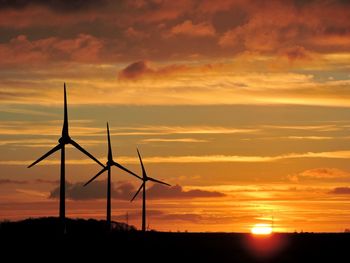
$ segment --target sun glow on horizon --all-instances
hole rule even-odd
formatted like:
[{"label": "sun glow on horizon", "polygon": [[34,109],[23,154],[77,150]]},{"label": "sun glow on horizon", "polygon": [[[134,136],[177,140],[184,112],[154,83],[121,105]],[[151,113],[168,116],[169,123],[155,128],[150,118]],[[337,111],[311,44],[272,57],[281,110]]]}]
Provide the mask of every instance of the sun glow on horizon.
[{"label": "sun glow on horizon", "polygon": [[266,224],[255,224],[251,229],[251,233],[255,235],[268,235],[272,234],[273,230],[271,226],[272,225]]}]

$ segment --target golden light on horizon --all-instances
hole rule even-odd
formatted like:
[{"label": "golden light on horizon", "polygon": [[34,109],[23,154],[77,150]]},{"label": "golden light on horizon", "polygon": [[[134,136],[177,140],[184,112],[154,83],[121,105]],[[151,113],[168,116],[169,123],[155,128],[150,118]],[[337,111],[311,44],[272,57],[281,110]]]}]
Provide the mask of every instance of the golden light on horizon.
[{"label": "golden light on horizon", "polygon": [[255,235],[268,235],[272,234],[273,230],[271,226],[272,225],[266,224],[255,224],[251,229],[251,233]]}]

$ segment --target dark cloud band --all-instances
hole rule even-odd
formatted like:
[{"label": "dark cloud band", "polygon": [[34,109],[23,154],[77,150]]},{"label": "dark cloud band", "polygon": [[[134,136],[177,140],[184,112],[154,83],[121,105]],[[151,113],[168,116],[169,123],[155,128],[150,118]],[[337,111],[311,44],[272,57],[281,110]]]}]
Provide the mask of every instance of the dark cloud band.
[{"label": "dark cloud band", "polygon": [[107,2],[104,0],[73,0],[75,1],[67,0],[0,0],[0,9],[12,8],[13,9],[21,9],[30,6],[43,6],[51,9],[55,11],[77,11],[86,9],[95,8],[105,4]]}]

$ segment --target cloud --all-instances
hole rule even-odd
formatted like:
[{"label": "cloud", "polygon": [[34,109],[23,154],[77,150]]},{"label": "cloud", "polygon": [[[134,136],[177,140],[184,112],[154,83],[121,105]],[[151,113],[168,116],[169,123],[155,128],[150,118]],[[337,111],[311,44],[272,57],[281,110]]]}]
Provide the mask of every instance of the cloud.
[{"label": "cloud", "polygon": [[49,184],[57,185],[59,182],[59,180],[54,180],[40,179],[36,179],[34,182],[36,183]]},{"label": "cloud", "polygon": [[[224,194],[216,191],[194,190],[185,191],[181,186],[177,185],[170,187],[164,187],[158,184],[154,184],[147,189],[148,198],[153,199],[158,199],[162,198],[171,199],[188,199],[206,197],[220,197],[225,196]],[[73,200],[85,200],[106,199],[106,181],[104,180],[102,181],[94,181],[85,187],[83,186],[85,182],[81,182],[73,183],[66,182],[66,198]],[[130,200],[137,191],[136,187],[132,184],[128,182],[120,182],[116,183],[112,183],[111,191],[111,195],[113,199]],[[59,198],[59,190],[60,192],[59,186],[50,191],[50,198]]]},{"label": "cloud", "polygon": [[[147,210],[147,216],[150,218],[159,220],[167,222],[172,221],[192,222],[195,223],[199,222],[203,222],[203,219],[208,219],[209,216],[200,214],[190,213],[167,213],[164,211],[159,210],[155,210],[149,209],[151,210]],[[128,213],[128,218],[132,220],[138,220],[142,215],[141,211],[139,212],[132,212]],[[125,215],[123,212],[123,214],[115,216],[116,219],[121,221],[125,220]]]},{"label": "cloud", "polygon": [[51,9],[55,11],[65,12],[70,11],[75,11],[84,10],[92,8],[97,8],[106,3],[106,0],[77,0],[73,1],[67,0],[14,0],[16,1],[10,0],[2,0],[0,5],[0,9],[9,9],[7,8],[16,9],[22,9],[31,6],[43,6]]},{"label": "cloud", "polygon": [[201,23],[195,24],[190,20],[186,20],[186,21],[171,28],[170,32],[170,36],[179,35],[183,35],[193,37],[211,37],[215,36],[215,30],[213,26],[207,22],[203,22]]},{"label": "cloud", "polygon": [[19,184],[26,184],[29,182],[27,181],[20,180],[4,179],[0,179],[0,185],[14,184],[18,185]]},{"label": "cloud", "polygon": [[149,198],[154,199],[184,199],[201,198],[222,197],[226,195],[222,193],[215,191],[211,191],[195,189],[186,191],[180,185],[176,185],[169,187],[164,185],[158,184],[153,184],[152,186],[147,189],[147,194]]},{"label": "cloud", "polygon": [[[300,57],[304,58],[304,54],[300,53],[306,48],[315,51],[325,52],[327,47],[331,47],[342,50],[348,42],[347,30],[344,29],[349,25],[349,21],[345,19],[349,14],[349,10],[344,11],[344,5],[336,1],[315,1],[307,5],[298,5],[291,1],[263,1],[258,4],[252,5],[252,1],[247,1],[245,5],[241,5],[248,14],[248,18],[246,23],[232,28],[226,31],[219,39],[218,44],[225,48],[233,48],[266,53],[272,53],[279,52],[287,47],[299,47],[299,49],[289,53],[293,58]],[[321,19],[327,17],[326,19]]]},{"label": "cloud", "polygon": [[[66,198],[73,200],[83,200],[106,199],[106,190],[107,184],[105,180],[101,181],[95,180],[85,187],[83,185],[87,182],[82,182],[72,183],[66,182]],[[132,198],[132,194],[135,190],[134,186],[130,183],[126,182],[120,182],[116,184],[112,183],[111,191],[111,195],[113,199],[117,199],[128,200]],[[55,188],[50,192],[50,198],[59,198],[59,193],[60,189],[59,186]]]},{"label": "cloud", "polygon": [[300,172],[300,176],[304,177],[315,178],[323,178],[327,179],[338,178],[350,177],[350,173],[336,168],[314,168],[316,169],[312,169],[304,171],[301,174]]},{"label": "cloud", "polygon": [[134,79],[139,77],[147,73],[153,72],[153,70],[148,66],[146,61],[137,61],[139,62],[135,62],[129,65],[125,68],[119,73],[119,78],[124,79]]},{"label": "cloud", "polygon": [[[225,59],[246,52],[256,52],[269,55],[277,55],[282,54],[293,60],[309,58],[309,54],[349,51],[350,34],[348,29],[350,25],[349,18],[349,5],[335,1],[312,1],[308,4],[301,5],[292,0],[280,1],[233,1],[227,0],[216,3],[209,1],[181,0],[175,1],[168,0],[158,1],[104,1],[32,0],[22,0],[18,1],[4,0],[0,6],[0,26],[5,28],[2,43],[7,43],[17,34],[27,35],[28,39],[44,40],[52,36],[52,31],[60,39],[68,39],[75,35],[83,34],[92,36],[108,43],[102,47],[106,55],[100,58],[101,63],[129,62],[138,59],[148,59],[156,61],[172,58],[176,60],[184,60],[195,54],[203,58],[218,57]],[[26,63],[27,67],[31,66],[29,59]]]},{"label": "cloud", "polygon": [[36,40],[31,40],[25,35],[19,35],[11,39],[9,43],[4,43],[0,44],[0,55],[2,58],[1,64],[6,65],[13,65],[31,63],[35,65],[46,63],[53,61],[59,62],[60,61],[64,61],[85,62],[85,63],[97,61],[100,55],[100,52],[103,46],[103,42],[95,37],[87,34],[78,34],[75,38],[67,39],[61,39],[57,37],[52,37]]},{"label": "cloud", "polygon": [[197,139],[191,138],[177,138],[173,139],[157,138],[153,138],[149,139],[145,139],[141,141],[144,143],[158,142],[162,143],[162,142],[166,143],[170,142],[179,143],[177,142],[184,143],[199,143],[208,142],[208,140]]},{"label": "cloud", "polygon": [[331,194],[335,194],[346,195],[350,194],[350,187],[338,187],[334,188],[332,191],[328,192]]},{"label": "cloud", "polygon": [[197,223],[199,222],[203,222],[203,216],[199,214],[189,213],[182,213],[184,214],[176,213],[172,213],[170,214],[164,214],[158,217],[159,219],[167,221],[180,221]]},{"label": "cloud", "polygon": [[287,136],[283,137],[279,137],[283,139],[286,138],[284,139],[299,140],[329,140],[334,139],[334,137],[326,136]]},{"label": "cloud", "polygon": [[288,175],[288,179],[293,182],[297,182],[301,179],[317,179],[317,180],[321,179],[328,180],[332,180],[346,178],[350,178],[350,173],[346,171],[335,168],[316,168],[312,169],[306,170],[298,174],[292,175]]},{"label": "cloud", "polygon": [[311,52],[310,52],[303,47],[299,46],[295,46],[293,47],[289,47],[285,49],[281,49],[279,54],[286,57],[291,61],[300,60],[311,60],[312,58]]},{"label": "cloud", "polygon": [[0,179],[0,185],[14,184],[16,185],[33,184],[53,184],[55,185],[60,182],[57,180],[47,180],[43,179],[27,180],[20,180],[4,179]]},{"label": "cloud", "polygon": [[130,38],[141,39],[143,39],[149,36],[147,33],[140,30],[138,30],[131,26],[132,27],[128,27],[125,31],[125,35]]},{"label": "cloud", "polygon": [[138,79],[144,77],[163,77],[175,74],[180,73],[187,69],[187,65],[169,65],[161,67],[151,67],[149,62],[147,61],[138,61],[129,65],[118,73],[118,78],[122,80],[130,79],[133,80]]},{"label": "cloud", "polygon": [[[274,162],[291,159],[313,158],[336,159],[346,159],[350,158],[350,151],[332,151],[328,152],[312,152],[290,153],[272,156],[236,155],[192,155],[170,156],[155,156],[143,158],[144,162],[151,163],[226,163],[259,163]],[[1,160],[0,165],[22,165],[25,163],[30,164],[36,160]],[[94,162],[90,159],[71,159],[66,161],[67,164],[76,165],[90,165]],[[138,164],[139,162],[138,158],[131,156],[120,156],[118,158],[121,163],[130,164]],[[42,164],[37,165],[57,165],[61,163],[59,159],[50,160],[47,160]],[[99,159],[106,159],[105,156]]]},{"label": "cloud", "polygon": [[277,129],[296,130],[315,131],[324,132],[337,131],[341,129],[342,128],[338,126],[340,125],[328,124],[326,125],[265,125],[262,127],[267,128]]}]

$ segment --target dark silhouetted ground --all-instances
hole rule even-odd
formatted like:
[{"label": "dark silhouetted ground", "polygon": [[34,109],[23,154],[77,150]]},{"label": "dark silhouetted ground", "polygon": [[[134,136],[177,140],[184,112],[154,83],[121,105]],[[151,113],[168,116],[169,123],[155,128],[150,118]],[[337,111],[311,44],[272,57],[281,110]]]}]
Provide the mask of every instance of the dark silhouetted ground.
[{"label": "dark silhouetted ground", "polygon": [[[144,263],[149,262],[271,262],[297,263],[302,262],[349,262],[350,242],[350,233],[328,234],[315,234],[311,233],[295,234],[276,234],[266,237],[257,237],[250,234],[228,233],[186,233],[148,232],[144,234],[125,224],[114,222],[112,231],[107,231],[105,221],[87,220],[79,220],[66,219],[66,234],[61,233],[62,226],[57,218],[44,218],[42,219],[32,219],[16,222],[3,222],[0,226],[0,246],[1,255],[0,262],[13,262],[20,259],[50,262],[62,261],[69,262],[76,260],[80,262],[139,262],[145,259]],[[9,256],[11,260],[1,261]]]}]

